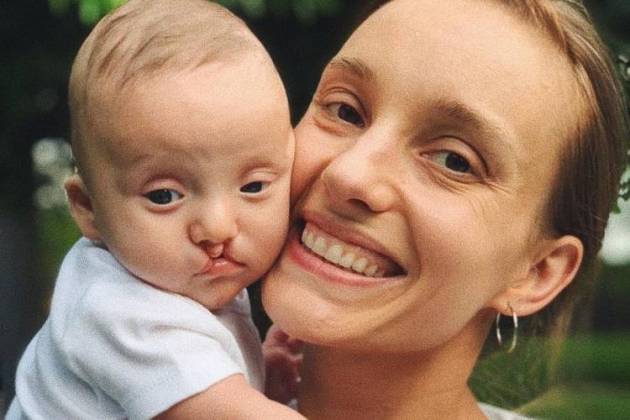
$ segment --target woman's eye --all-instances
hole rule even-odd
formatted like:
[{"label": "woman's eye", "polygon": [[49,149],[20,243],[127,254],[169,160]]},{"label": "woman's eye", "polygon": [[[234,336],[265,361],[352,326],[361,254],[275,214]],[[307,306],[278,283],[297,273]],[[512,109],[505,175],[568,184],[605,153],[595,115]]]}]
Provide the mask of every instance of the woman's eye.
[{"label": "woman's eye", "polygon": [[241,187],[240,190],[242,193],[253,194],[261,192],[268,184],[268,182],[259,181],[255,181],[247,184]]},{"label": "woman's eye", "polygon": [[467,159],[458,154],[454,152],[446,151],[442,151],[437,153],[433,154],[431,160],[440,165],[452,171],[460,173],[470,173],[472,169],[471,165]]},{"label": "woman's eye", "polygon": [[341,103],[330,105],[330,110],[340,119],[348,123],[356,126],[362,128],[365,124],[359,112],[353,107],[347,104]]},{"label": "woman's eye", "polygon": [[178,200],[179,200],[183,197],[182,194],[172,189],[160,189],[151,191],[144,196],[155,204],[162,205],[166,205]]}]

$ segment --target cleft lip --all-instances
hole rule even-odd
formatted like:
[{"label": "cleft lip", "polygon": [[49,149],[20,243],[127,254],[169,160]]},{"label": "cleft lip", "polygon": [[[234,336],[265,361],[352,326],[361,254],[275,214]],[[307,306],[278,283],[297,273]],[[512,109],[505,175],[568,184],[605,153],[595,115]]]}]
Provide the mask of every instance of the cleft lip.
[{"label": "cleft lip", "polygon": [[382,277],[390,277],[405,276],[407,272],[396,258],[392,256],[384,246],[369,236],[357,231],[348,228],[331,220],[327,217],[315,212],[305,212],[303,216],[295,222],[300,235],[304,232],[307,223],[314,226],[325,234],[344,242],[349,245],[364,249],[379,256],[381,258],[388,260],[390,265]]},{"label": "cleft lip", "polygon": [[225,250],[219,255],[215,255],[207,254],[208,260],[200,271],[195,274],[198,276],[209,275],[212,277],[216,277],[224,275],[231,275],[243,270],[245,266],[231,257],[229,253]]},{"label": "cleft lip", "polygon": [[200,271],[195,274],[200,275],[201,275],[209,272],[212,268],[214,264],[214,260],[213,258],[209,258],[205,265],[203,267]]}]

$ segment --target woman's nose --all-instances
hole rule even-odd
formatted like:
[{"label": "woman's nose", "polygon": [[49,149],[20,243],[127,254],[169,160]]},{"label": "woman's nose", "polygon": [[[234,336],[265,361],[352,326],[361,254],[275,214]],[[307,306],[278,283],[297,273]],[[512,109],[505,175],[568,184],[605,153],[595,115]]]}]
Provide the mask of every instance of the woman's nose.
[{"label": "woman's nose", "polygon": [[322,180],[327,192],[332,199],[357,207],[361,207],[372,212],[383,212],[389,210],[394,203],[396,198],[392,174],[388,168],[395,168],[394,155],[395,146],[379,144],[378,139],[360,139],[354,145],[332,160],[322,173]]},{"label": "woman's nose", "polygon": [[201,206],[196,210],[197,214],[190,226],[190,236],[192,241],[197,244],[205,243],[209,246],[223,244],[234,238],[238,233],[238,225],[236,216],[227,202],[223,200],[213,200],[211,204]]}]

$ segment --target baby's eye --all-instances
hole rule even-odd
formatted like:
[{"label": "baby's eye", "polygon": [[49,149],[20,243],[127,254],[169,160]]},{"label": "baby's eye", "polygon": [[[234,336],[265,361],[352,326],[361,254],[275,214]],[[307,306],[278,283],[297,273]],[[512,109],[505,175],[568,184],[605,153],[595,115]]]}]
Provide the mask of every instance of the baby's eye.
[{"label": "baby's eye", "polygon": [[177,191],[172,189],[159,189],[151,191],[145,195],[152,203],[160,205],[166,205],[183,198],[183,195]]},{"label": "baby's eye", "polygon": [[460,155],[454,152],[448,151],[439,151],[441,152],[434,153],[430,155],[430,159],[436,164],[441,165],[450,170],[454,172],[463,173],[470,173],[472,170],[471,165],[467,159]]},{"label": "baby's eye", "polygon": [[251,194],[255,194],[260,192],[266,188],[269,184],[269,182],[260,181],[256,181],[247,184],[241,187],[240,190],[243,193]]},{"label": "baby's eye", "polygon": [[343,103],[335,103],[328,106],[329,110],[337,117],[342,120],[348,123],[356,126],[361,128],[365,126],[363,119],[360,114],[353,106]]}]

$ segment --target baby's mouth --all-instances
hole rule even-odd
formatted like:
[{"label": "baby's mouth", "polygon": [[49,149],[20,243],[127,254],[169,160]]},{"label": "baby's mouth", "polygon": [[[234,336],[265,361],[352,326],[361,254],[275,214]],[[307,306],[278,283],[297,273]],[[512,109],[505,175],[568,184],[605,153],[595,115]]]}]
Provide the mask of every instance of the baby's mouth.
[{"label": "baby's mouth", "polygon": [[310,251],[326,261],[342,269],[369,277],[392,277],[404,274],[404,270],[396,263],[389,258],[380,254],[357,245],[350,244],[323,231],[311,223],[306,223],[301,236],[301,243]]}]

